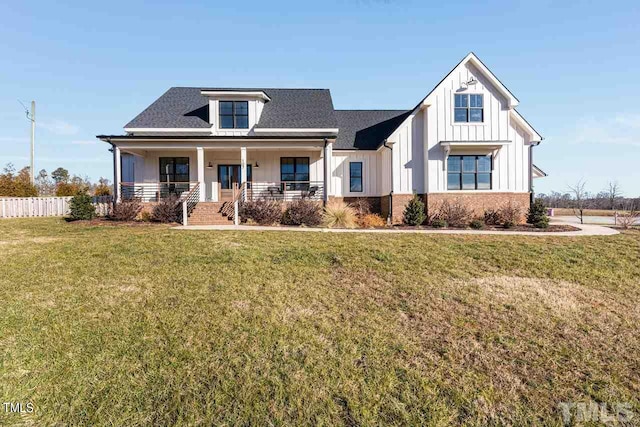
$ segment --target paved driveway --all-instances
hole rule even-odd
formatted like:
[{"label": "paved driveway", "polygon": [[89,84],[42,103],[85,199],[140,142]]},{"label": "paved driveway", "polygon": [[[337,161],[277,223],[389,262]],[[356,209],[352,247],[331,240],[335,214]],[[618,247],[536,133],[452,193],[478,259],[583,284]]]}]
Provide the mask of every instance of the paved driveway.
[{"label": "paved driveway", "polygon": [[[584,223],[587,224],[613,225],[615,224],[614,216],[584,216]],[[550,219],[561,222],[573,224],[579,224],[580,220],[575,216],[555,216]],[[636,222],[636,224],[640,225],[640,217]]]}]

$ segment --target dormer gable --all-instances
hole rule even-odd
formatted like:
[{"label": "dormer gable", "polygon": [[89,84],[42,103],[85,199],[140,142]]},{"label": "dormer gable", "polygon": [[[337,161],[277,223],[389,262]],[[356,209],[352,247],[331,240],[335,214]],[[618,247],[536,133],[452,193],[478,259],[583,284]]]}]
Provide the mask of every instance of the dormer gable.
[{"label": "dormer gable", "polygon": [[258,90],[226,89],[202,89],[200,94],[208,99],[209,105],[209,121],[211,125],[211,131],[213,135],[233,136],[250,134],[260,119],[263,109],[265,103],[272,100],[264,91]]}]

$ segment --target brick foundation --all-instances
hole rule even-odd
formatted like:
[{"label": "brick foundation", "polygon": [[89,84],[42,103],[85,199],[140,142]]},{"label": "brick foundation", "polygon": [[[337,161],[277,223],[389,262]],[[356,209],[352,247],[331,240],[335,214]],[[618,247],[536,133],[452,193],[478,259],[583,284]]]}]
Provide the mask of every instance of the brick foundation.
[{"label": "brick foundation", "polygon": [[329,200],[341,200],[348,204],[353,204],[360,200],[366,200],[369,204],[371,213],[377,214],[381,214],[381,197],[337,197],[329,196]]},{"label": "brick foundation", "polygon": [[485,210],[490,209],[496,210],[510,202],[520,207],[522,211],[522,219],[523,221],[529,206],[530,198],[529,193],[505,193],[501,192],[473,193],[458,193],[452,192],[450,193],[431,193],[426,196],[426,204],[428,213],[432,213],[438,209],[442,202],[446,200],[450,202],[458,201],[473,210],[474,216],[482,217]]},{"label": "brick foundation", "polygon": [[[397,224],[402,223],[404,211],[406,206],[409,202],[414,196],[411,194],[394,194],[392,198],[392,223]],[[381,200],[381,212],[383,217],[386,218],[389,216],[389,195],[380,198]]]}]

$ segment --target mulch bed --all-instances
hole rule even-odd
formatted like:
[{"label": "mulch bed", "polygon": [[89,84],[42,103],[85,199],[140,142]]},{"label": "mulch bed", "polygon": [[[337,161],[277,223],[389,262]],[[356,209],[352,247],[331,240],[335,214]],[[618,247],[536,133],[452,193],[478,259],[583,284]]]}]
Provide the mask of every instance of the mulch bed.
[{"label": "mulch bed", "polygon": [[[509,232],[516,231],[539,232],[566,232],[579,231],[580,229],[571,225],[559,224],[555,224],[549,225],[547,229],[537,228],[530,224],[521,224],[507,229],[500,226],[486,226],[476,231],[500,231]],[[439,228],[428,226],[410,226],[399,224],[401,225],[394,225],[393,228],[402,229],[419,229],[442,230],[450,230],[454,229],[469,230],[474,230],[469,227],[453,227]]]}]

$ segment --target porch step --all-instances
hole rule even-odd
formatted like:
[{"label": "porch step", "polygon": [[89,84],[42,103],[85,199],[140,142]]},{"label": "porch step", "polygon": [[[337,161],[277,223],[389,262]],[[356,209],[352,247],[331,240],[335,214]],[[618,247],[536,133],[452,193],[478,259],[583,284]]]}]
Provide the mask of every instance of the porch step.
[{"label": "porch step", "polygon": [[199,202],[195,207],[188,219],[188,225],[233,225],[233,216],[232,214],[228,216],[221,212],[227,202]]}]

